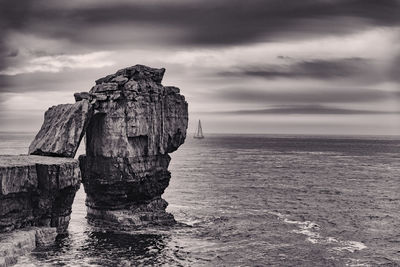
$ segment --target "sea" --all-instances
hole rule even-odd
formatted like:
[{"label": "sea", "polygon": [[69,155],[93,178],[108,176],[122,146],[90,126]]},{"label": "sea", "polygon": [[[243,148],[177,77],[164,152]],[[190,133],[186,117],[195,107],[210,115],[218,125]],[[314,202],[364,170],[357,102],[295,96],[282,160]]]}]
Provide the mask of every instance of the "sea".
[{"label": "sea", "polygon": [[[58,237],[54,245],[38,249],[19,259],[17,266],[237,266],[400,266],[400,137],[370,136],[214,135],[207,135],[205,139],[199,140],[188,136],[185,144],[172,154],[170,169],[172,176],[169,186],[162,197],[169,202],[167,211],[173,214],[179,225],[166,229],[151,229],[138,232],[120,233],[95,230],[86,221],[85,193],[82,186],[75,199],[68,234]],[[35,133],[0,133],[0,154],[25,154]]]}]

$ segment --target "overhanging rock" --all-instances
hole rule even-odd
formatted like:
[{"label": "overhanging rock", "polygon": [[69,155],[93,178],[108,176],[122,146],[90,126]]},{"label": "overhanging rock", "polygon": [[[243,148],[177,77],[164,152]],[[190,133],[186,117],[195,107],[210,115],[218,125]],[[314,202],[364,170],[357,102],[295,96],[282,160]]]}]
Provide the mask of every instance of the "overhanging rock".
[{"label": "overhanging rock", "polygon": [[43,125],[31,144],[29,148],[29,154],[34,155],[69,157],[73,158],[83,137],[88,122],[91,116],[92,110],[91,106],[88,100],[83,100],[73,104],[63,104],[49,108],[45,113]]}]

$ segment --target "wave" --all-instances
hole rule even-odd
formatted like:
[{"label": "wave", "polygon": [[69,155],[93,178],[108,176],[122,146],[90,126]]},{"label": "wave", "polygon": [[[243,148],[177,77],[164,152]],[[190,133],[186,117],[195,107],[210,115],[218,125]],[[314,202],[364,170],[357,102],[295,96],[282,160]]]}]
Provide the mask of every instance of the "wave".
[{"label": "wave", "polygon": [[299,228],[291,231],[294,233],[301,234],[307,236],[306,240],[311,243],[316,244],[331,245],[333,250],[340,251],[347,251],[353,253],[360,250],[366,249],[368,247],[363,243],[358,241],[346,240],[341,240],[337,238],[333,237],[325,237],[320,234],[321,227],[316,223],[311,221],[300,221],[289,219],[288,216],[282,214],[278,212],[269,212],[269,214],[275,215],[285,223],[295,225]]}]

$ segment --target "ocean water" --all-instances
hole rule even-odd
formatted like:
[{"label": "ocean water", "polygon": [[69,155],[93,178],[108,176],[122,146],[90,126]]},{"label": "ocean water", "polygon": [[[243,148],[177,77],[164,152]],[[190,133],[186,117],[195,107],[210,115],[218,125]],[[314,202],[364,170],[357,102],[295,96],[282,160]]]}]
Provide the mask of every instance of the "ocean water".
[{"label": "ocean water", "polygon": [[[16,266],[277,266],[400,266],[400,138],[378,137],[351,137],[232,135],[211,135],[202,140],[188,138],[185,144],[177,151],[171,154],[172,158],[170,169],[172,176],[170,184],[163,196],[169,203],[168,209],[181,224],[169,229],[152,229],[147,231],[127,233],[97,232],[86,223],[83,187],[78,193],[75,201],[68,235],[59,237],[55,245],[43,248],[21,258]],[[0,133],[0,154],[24,154],[34,134],[15,133],[11,134]]]}]

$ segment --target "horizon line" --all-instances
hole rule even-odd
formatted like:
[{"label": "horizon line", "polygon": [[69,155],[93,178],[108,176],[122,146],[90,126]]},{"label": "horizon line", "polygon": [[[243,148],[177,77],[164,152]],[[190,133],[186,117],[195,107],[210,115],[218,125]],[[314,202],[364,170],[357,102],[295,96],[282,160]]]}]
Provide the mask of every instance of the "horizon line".
[{"label": "horizon line", "polygon": [[[210,135],[272,135],[293,136],[297,135],[304,136],[385,136],[400,137],[400,133],[398,134],[372,134],[368,133],[364,134],[360,133],[355,134],[345,133],[333,133],[329,134],[323,133],[268,133],[254,132],[250,133],[248,132],[244,132],[240,133],[240,132],[235,133],[229,132],[210,132],[205,134],[205,136]],[[15,131],[17,130],[8,131],[0,130],[0,133],[15,134],[35,134],[39,131]],[[191,132],[187,134],[187,137],[190,137],[192,133]]]}]

